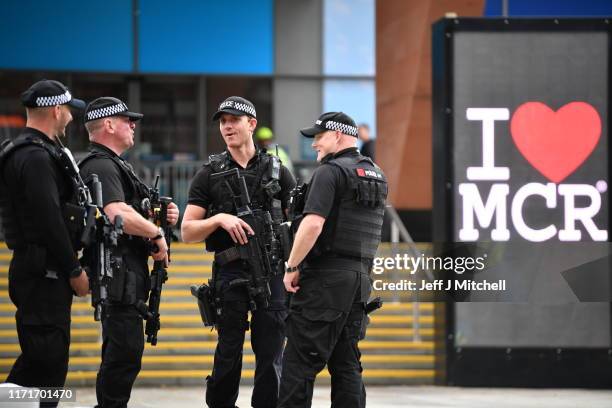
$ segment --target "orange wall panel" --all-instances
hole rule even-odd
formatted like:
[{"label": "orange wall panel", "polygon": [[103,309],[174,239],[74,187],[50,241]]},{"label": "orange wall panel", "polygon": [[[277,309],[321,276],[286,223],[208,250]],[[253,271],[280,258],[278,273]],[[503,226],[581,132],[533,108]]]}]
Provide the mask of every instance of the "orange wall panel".
[{"label": "orange wall panel", "polygon": [[481,16],[484,9],[484,0],[420,0],[416,1],[396,0],[379,0],[376,4],[376,47],[377,139],[377,161],[387,175],[390,185],[390,201],[396,208],[406,210],[430,210],[432,206],[432,147],[431,90],[431,24],[452,11],[460,16]]}]

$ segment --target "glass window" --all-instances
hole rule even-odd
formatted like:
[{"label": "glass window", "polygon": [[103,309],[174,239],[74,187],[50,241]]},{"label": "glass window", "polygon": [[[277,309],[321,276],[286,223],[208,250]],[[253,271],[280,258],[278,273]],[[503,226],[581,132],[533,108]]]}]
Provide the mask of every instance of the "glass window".
[{"label": "glass window", "polygon": [[140,146],[141,158],[145,160],[173,160],[178,154],[184,159],[197,159],[198,145],[197,125],[198,85],[198,77],[188,76],[156,76],[143,78],[141,82],[141,111],[145,116],[141,126]]},{"label": "glass window", "polygon": [[325,75],[358,75],[371,76],[375,75],[375,0],[324,0],[323,55],[323,71]]}]

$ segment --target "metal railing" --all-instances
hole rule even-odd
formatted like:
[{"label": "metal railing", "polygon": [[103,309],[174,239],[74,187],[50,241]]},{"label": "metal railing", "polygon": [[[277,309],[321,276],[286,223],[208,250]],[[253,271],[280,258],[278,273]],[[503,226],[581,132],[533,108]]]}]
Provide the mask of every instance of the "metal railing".
[{"label": "metal railing", "polygon": [[[391,236],[391,244],[398,244],[400,240],[406,243],[408,248],[408,254],[410,257],[417,258],[421,255],[415,243],[396,210],[393,206],[388,204],[385,213],[390,220]],[[412,303],[413,331],[413,341],[417,342],[421,342],[420,327],[420,313],[418,291],[417,289],[414,293],[414,299]],[[425,268],[423,271],[426,275],[429,281],[433,281],[433,275],[430,270]]]},{"label": "metal railing", "polygon": [[188,200],[189,188],[191,181],[197,172],[203,165],[204,161],[182,161],[180,162],[162,162],[158,164],[151,170],[145,167],[149,172],[149,184],[158,174],[160,177],[160,182],[159,186],[161,195],[171,196],[179,208],[182,216],[185,210]]}]

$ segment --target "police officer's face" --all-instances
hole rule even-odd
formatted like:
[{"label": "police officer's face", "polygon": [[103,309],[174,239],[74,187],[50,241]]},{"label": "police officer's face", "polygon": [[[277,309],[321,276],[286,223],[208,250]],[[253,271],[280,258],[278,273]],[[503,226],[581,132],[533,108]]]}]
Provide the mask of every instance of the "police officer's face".
[{"label": "police officer's face", "polygon": [[127,117],[121,116],[114,116],[113,119],[113,125],[116,139],[120,143],[123,148],[128,149],[134,145],[134,130],[136,126],[136,123],[132,121]]},{"label": "police officer's face", "polygon": [[315,135],[313,142],[311,146],[317,153],[317,158],[316,160],[320,162],[324,157],[330,153],[335,153],[337,149],[338,140],[337,131],[327,131]]},{"label": "police officer's face", "polygon": [[66,127],[71,122],[73,118],[70,109],[67,105],[58,105],[53,109],[56,109],[55,116],[57,120],[56,121],[57,126],[56,129],[56,135],[59,137],[65,137]]},{"label": "police officer's face", "polygon": [[220,132],[225,142],[228,147],[239,147],[248,143],[252,138],[252,134],[257,123],[255,119],[246,115],[238,116],[226,113],[221,115],[219,120]]}]

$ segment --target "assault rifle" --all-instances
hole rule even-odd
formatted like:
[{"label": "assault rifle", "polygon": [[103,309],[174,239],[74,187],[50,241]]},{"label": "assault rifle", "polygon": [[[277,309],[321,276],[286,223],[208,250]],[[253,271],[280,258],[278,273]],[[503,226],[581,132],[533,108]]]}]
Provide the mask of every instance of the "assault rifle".
[{"label": "assault rifle", "polygon": [[[247,263],[250,275],[248,279],[241,278],[235,279],[229,283],[229,287],[246,286],[249,296],[249,305],[251,310],[255,310],[259,307],[266,308],[269,304],[271,294],[269,284],[270,278],[278,273],[277,264],[280,258],[278,253],[280,246],[274,230],[274,225],[270,213],[263,210],[253,210],[248,190],[244,176],[241,176],[237,168],[214,174],[210,178],[221,178],[232,195],[237,216],[251,226],[256,235],[248,237],[247,244],[237,246],[215,254],[215,261],[221,265],[239,259]],[[239,192],[235,191],[229,180],[234,178],[238,186]]]},{"label": "assault rifle", "polygon": [[[151,289],[148,306],[143,301],[139,301],[136,307],[146,321],[145,330],[147,337],[147,342],[154,346],[157,344],[157,335],[160,328],[160,315],[159,310],[163,284],[167,281],[168,277],[166,266],[164,261],[155,261],[150,274]],[[157,175],[154,187],[150,189],[150,206],[153,216],[153,222],[163,230],[168,249],[168,264],[170,261],[170,248],[172,240],[172,229],[167,220],[167,214],[168,206],[172,201],[172,197],[160,197],[158,185],[159,183],[159,175]]]},{"label": "assault rifle", "polygon": [[95,200],[88,204],[86,223],[82,241],[85,248],[83,260],[86,264],[85,269],[88,275],[91,289],[91,303],[94,308],[94,320],[100,321],[104,306],[109,299],[120,300],[121,293],[111,294],[111,288],[115,274],[122,268],[122,257],[118,245],[118,240],[123,232],[123,221],[120,215],[115,216],[114,225],[103,212],[102,187],[97,175],[93,174],[91,178],[91,183],[94,193]]},{"label": "assault rifle", "polygon": [[79,220],[78,212],[83,208],[85,212],[83,225],[75,226],[80,233],[77,248],[83,248],[83,255],[81,261],[88,276],[91,290],[91,303],[94,310],[94,321],[100,321],[104,304],[112,297],[111,288],[114,276],[122,268],[122,259],[117,242],[123,231],[123,221],[120,215],[115,216],[114,225],[103,212],[102,186],[96,174],[91,174],[90,181],[94,194],[92,198],[91,191],[81,177],[79,169],[70,151],[58,140],[61,150],[60,159],[62,164],[74,180],[76,187],[78,206],[68,207],[64,209],[69,220],[75,219]]}]

